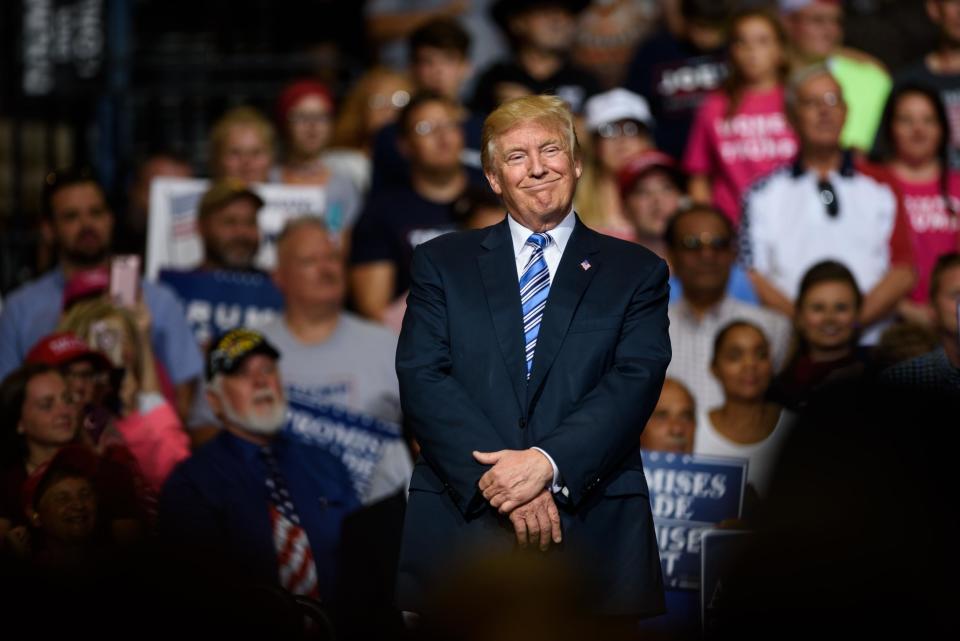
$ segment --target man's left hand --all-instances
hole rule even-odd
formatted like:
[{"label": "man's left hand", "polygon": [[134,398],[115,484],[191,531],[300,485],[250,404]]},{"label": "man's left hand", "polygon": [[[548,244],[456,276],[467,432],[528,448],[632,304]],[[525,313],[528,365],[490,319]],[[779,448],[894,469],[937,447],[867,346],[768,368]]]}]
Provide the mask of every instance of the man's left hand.
[{"label": "man's left hand", "polygon": [[494,466],[481,477],[478,485],[485,499],[501,513],[510,513],[514,508],[529,502],[551,484],[553,479],[553,468],[546,456],[535,449],[526,450],[504,450],[493,452],[473,452],[474,459],[483,464]]}]

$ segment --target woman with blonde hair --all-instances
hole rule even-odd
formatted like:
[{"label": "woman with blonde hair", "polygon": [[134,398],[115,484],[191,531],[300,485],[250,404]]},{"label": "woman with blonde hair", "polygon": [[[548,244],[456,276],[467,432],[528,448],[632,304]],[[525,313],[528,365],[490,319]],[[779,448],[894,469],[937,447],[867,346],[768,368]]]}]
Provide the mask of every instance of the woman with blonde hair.
[{"label": "woman with blonde hair", "polygon": [[189,440],[174,408],[161,391],[161,382],[155,357],[149,340],[151,319],[148,309],[142,301],[132,310],[116,306],[100,297],[75,303],[67,310],[61,320],[59,330],[72,332],[88,342],[92,348],[105,354],[122,374],[114,383],[115,413],[113,422],[140,466],[145,479],[152,489],[158,492],[175,465],[189,455]]}]

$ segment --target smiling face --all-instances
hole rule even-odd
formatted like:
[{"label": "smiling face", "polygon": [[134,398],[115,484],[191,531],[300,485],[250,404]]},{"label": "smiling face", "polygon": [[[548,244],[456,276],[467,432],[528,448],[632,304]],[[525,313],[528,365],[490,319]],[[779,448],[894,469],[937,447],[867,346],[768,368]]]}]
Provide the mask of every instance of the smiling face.
[{"label": "smiling face", "polygon": [[45,535],[63,543],[77,543],[87,540],[94,533],[97,511],[97,503],[95,491],[89,479],[81,477],[67,476],[51,483],[37,503],[34,524],[42,529]]},{"label": "smiling face", "polygon": [[852,349],[852,343],[855,332],[858,312],[856,293],[848,283],[827,281],[812,286],[798,303],[796,322],[797,330],[807,343],[812,356],[816,358],[818,353],[834,353],[845,348]]},{"label": "smiling face", "polygon": [[497,138],[490,168],[485,173],[494,192],[501,196],[508,212],[525,227],[534,231],[546,231],[556,226],[570,212],[577,181],[582,173],[581,164],[569,148],[568,138],[558,129],[530,119],[506,131]]},{"label": "smiling face", "polygon": [[770,384],[773,372],[768,343],[764,335],[757,328],[747,325],[739,325],[728,330],[719,345],[711,369],[723,389],[727,399],[745,402],[760,402]]}]

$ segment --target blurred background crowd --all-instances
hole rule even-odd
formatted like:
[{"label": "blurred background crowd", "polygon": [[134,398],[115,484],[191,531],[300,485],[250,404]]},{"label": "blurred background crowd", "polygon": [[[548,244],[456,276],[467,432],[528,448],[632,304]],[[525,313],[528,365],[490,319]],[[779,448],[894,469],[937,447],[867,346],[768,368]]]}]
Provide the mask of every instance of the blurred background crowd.
[{"label": "blurred background crowd", "polygon": [[[748,460],[742,515],[723,527],[756,532],[724,595],[724,631],[758,635],[803,613],[795,630],[812,629],[838,612],[855,631],[889,606],[892,626],[937,622],[950,589],[910,554],[944,554],[955,515],[943,511],[948,452],[940,448],[960,411],[960,0],[405,0],[203,2],[136,0],[24,0],[0,6],[0,404],[0,554],[5,592],[30,625],[57,625],[26,616],[52,599],[93,626],[101,601],[128,626],[216,634],[230,628],[292,638],[400,638],[410,633],[390,604],[404,503],[418,445],[405,431],[393,362],[415,246],[443,233],[497,224],[505,214],[479,167],[484,116],[509,98],[543,92],[561,96],[576,116],[583,169],[574,207],[583,224],[656,252],[669,264],[672,361],[659,403],[641,439],[645,451]],[[466,630],[453,617],[419,633],[440,638],[590,638],[601,628],[575,606],[576,581],[522,558],[511,565],[470,568],[438,602],[455,612],[459,600],[487,605],[490,618]],[[666,617],[643,628],[650,638],[693,638],[702,633],[700,606],[680,594]],[[230,287],[252,288],[235,306],[201,313],[185,292],[200,283],[230,303]],[[537,592],[540,620],[509,608],[510,597]],[[187,261],[169,247],[177,235],[195,239],[197,250]],[[314,207],[283,206],[306,193]]]}]

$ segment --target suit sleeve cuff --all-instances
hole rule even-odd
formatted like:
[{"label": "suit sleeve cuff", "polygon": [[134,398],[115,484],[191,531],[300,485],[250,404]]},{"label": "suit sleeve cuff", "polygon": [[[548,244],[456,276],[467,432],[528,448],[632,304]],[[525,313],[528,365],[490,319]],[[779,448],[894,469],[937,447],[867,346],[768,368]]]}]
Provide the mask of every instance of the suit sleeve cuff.
[{"label": "suit sleeve cuff", "polygon": [[562,491],[563,488],[560,482],[560,472],[553,458],[544,450],[538,447],[531,447],[545,456],[551,465],[553,470],[553,479],[550,488],[551,492],[555,494]]}]

